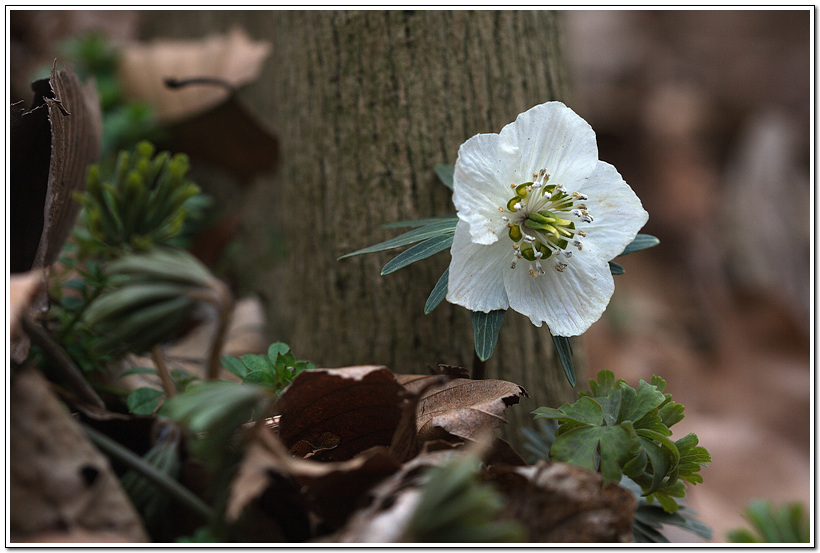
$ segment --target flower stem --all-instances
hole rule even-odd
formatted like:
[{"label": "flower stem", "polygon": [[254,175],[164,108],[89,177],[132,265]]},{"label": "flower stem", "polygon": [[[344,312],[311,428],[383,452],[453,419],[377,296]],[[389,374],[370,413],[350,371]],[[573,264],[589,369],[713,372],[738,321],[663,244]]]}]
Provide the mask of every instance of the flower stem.
[{"label": "flower stem", "polygon": [[208,380],[215,380],[219,378],[220,362],[220,357],[225,340],[233,304],[231,293],[225,284],[218,280],[214,280],[214,287],[217,294],[217,300],[214,302],[218,309],[218,322],[211,346],[207,364],[206,373]]},{"label": "flower stem", "polygon": [[481,360],[477,353],[474,352],[473,364],[471,378],[474,380],[483,380],[485,377],[485,361]]},{"label": "flower stem", "polygon": [[171,399],[175,394],[175,386],[171,377],[170,371],[165,361],[164,356],[159,345],[155,345],[151,350],[152,358],[157,368],[157,371],[161,381],[163,389],[165,393],[166,399]]}]

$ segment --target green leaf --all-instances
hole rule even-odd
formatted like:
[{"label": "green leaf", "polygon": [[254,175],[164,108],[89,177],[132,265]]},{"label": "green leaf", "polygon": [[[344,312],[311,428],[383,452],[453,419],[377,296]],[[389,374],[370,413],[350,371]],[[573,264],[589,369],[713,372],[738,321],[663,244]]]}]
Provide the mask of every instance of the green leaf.
[{"label": "green leaf", "polygon": [[576,384],[576,378],[572,358],[572,349],[571,340],[569,337],[557,336],[552,336],[553,342],[558,353],[559,359],[565,375],[570,385],[574,387]]},{"label": "green leaf", "polygon": [[641,234],[639,233],[631,243],[627,245],[623,252],[618,257],[653,247],[658,245],[660,242],[657,237],[647,234]]},{"label": "green leaf", "polygon": [[416,228],[425,226],[431,224],[435,224],[448,221],[457,221],[457,217],[454,213],[443,216],[411,220],[407,220],[388,223],[381,225],[384,228]]},{"label": "green leaf", "polygon": [[160,398],[164,397],[164,392],[153,388],[143,387],[131,392],[128,396],[126,402],[130,412],[137,415],[152,415],[160,404]]},{"label": "green leaf", "polygon": [[455,189],[454,188],[454,166],[445,164],[439,164],[433,167],[436,174],[444,185],[451,190]]},{"label": "green leaf", "polygon": [[497,341],[499,332],[504,318],[505,310],[495,310],[488,313],[478,312],[471,312],[472,321],[474,332],[475,350],[480,360],[485,361],[491,357],[494,351]]},{"label": "green leaf", "polygon": [[621,275],[625,273],[625,269],[620,265],[612,261],[608,261],[609,265],[610,271],[612,275]]},{"label": "green leaf", "polygon": [[621,406],[619,413],[619,421],[628,421],[635,422],[640,420],[648,413],[658,408],[665,399],[663,393],[659,392],[656,387],[648,383],[641,379],[637,391],[624,383],[620,387],[622,394]]},{"label": "green leaf", "polygon": [[290,351],[290,347],[286,344],[281,342],[275,342],[268,347],[267,354],[269,359],[272,364],[275,364],[277,358],[281,355],[285,355]]},{"label": "green leaf", "polygon": [[440,220],[412,230],[389,240],[343,255],[337,259],[343,259],[352,256],[383,251],[411,244],[441,235],[453,233],[458,219],[453,217]]},{"label": "green leaf", "polygon": [[233,374],[242,379],[248,374],[248,368],[243,364],[241,360],[235,357],[231,356],[222,356],[221,361],[223,367]]},{"label": "green leaf", "polygon": [[199,457],[215,466],[228,450],[227,446],[231,436],[241,424],[251,421],[254,413],[266,411],[266,407],[263,402],[272,400],[272,396],[258,386],[222,381],[207,381],[190,385],[184,392],[165,402],[160,410],[161,414],[186,425],[196,439],[192,445]]},{"label": "green leaf", "polygon": [[255,354],[246,354],[241,357],[242,362],[248,370],[250,372],[258,371],[259,372],[267,372],[272,373],[274,366],[267,356]]},{"label": "green leaf", "polygon": [[427,258],[433,255],[451,247],[453,240],[453,234],[444,234],[426,240],[409,248],[394,258],[385,265],[381,272],[382,276],[389,274],[408,265]]},{"label": "green leaf", "polygon": [[550,458],[601,471],[607,481],[618,481],[623,473],[641,486],[641,493],[648,496],[648,501],[658,501],[665,510],[672,512],[679,507],[675,498],[685,497],[686,489],[679,478],[694,484],[702,482],[702,478],[697,473],[702,465],[711,461],[707,451],[697,445],[697,436],[691,435],[675,442],[669,438],[672,433],[666,423],[674,423],[682,419],[682,407],[672,402],[671,395],[662,393],[667,384],[659,377],[653,377],[650,384],[641,379],[636,390],[620,379],[616,381],[612,371],[599,371],[597,380],[589,380],[590,392],[579,392],[579,398],[574,404],[566,404],[557,409],[541,407],[531,412],[535,417],[555,420],[560,425],[555,433],[557,438],[550,451]]},{"label": "green leaf", "polygon": [[449,266],[439,279],[431,292],[425,304],[424,311],[425,315],[431,313],[441,302],[446,296],[448,288]]},{"label": "green leaf", "polygon": [[603,412],[601,406],[594,399],[587,397],[583,397],[571,404],[564,404],[559,409],[555,409],[544,407],[540,407],[532,412],[535,419],[544,418],[551,419],[561,422],[566,422],[575,421],[588,426],[600,426],[603,422]]}]

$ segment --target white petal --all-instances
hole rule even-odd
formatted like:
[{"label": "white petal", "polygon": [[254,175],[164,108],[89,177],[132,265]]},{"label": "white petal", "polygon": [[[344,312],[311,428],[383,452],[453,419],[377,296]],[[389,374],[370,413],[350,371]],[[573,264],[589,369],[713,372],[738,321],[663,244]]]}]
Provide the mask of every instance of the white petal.
[{"label": "white petal", "polygon": [[498,309],[506,309],[509,305],[503,279],[504,268],[508,269],[513,251],[509,239],[490,245],[475,244],[472,240],[466,223],[458,221],[451,250],[452,257],[449,269],[448,290],[446,298],[449,302],[465,307],[469,310],[487,312]]},{"label": "white petal", "polygon": [[554,336],[579,336],[601,317],[614,291],[614,282],[607,263],[594,246],[590,245],[567,261],[567,266],[562,273],[554,269],[555,261],[551,258],[541,261],[546,273],[534,279],[528,273],[528,263],[510,271],[505,271],[505,284],[511,308],[529,317],[536,327],[545,322]]},{"label": "white petal", "polygon": [[587,234],[584,244],[585,249],[587,243],[595,243],[605,260],[610,260],[621,253],[626,246],[633,240],[638,232],[648,221],[648,213],[644,210],[640,200],[613,166],[605,162],[598,162],[596,169],[578,190],[589,197],[587,204],[594,221],[581,227]]},{"label": "white petal", "polygon": [[517,174],[511,176],[521,182],[532,181],[532,174],[543,168],[551,175],[550,182],[562,184],[569,189],[590,175],[595,168],[598,157],[597,143],[594,131],[586,121],[561,102],[548,102],[536,106],[518,116],[515,122],[509,124],[502,129],[500,135],[503,142],[520,147],[520,156]]},{"label": "white petal", "polygon": [[460,219],[468,224],[473,241],[482,244],[490,244],[498,240],[498,235],[505,227],[499,207],[504,207],[512,195],[510,187],[511,181],[509,175],[514,172],[513,167],[517,164],[518,154],[517,148],[502,145],[497,134],[479,134],[467,140],[460,148],[454,171],[454,186],[453,201]]}]

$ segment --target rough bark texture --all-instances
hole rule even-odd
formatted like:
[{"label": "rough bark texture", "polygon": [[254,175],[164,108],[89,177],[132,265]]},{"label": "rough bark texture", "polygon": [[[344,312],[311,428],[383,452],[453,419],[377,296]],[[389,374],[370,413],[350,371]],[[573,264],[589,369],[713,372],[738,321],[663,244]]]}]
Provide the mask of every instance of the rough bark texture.
[{"label": "rough bark texture", "polygon": [[[435,177],[433,165],[455,162],[459,145],[476,133],[497,132],[521,112],[541,102],[566,96],[557,14],[539,11],[362,11],[170,12],[144,13],[147,36],[202,36],[240,24],[256,39],[272,41],[274,51],[259,81],[241,92],[242,99],[277,131],[282,149],[278,175],[257,182],[244,205],[244,270],[252,286],[268,300],[272,338],[288,341],[295,353],[324,366],[382,363],[399,372],[424,372],[437,362],[471,367],[474,359],[470,313],[444,302],[429,316],[421,310],[430,291],[450,260],[446,252],[382,278],[378,272],[392,256],[386,252],[336,261],[339,256],[398,234],[379,227],[386,222],[452,213],[450,193]],[[531,397],[507,414],[511,422],[530,421],[528,411],[539,405],[557,405],[574,397],[555,358],[547,328],[537,329],[525,318],[508,311],[495,355],[487,362],[486,377],[505,379],[522,385]]]}]

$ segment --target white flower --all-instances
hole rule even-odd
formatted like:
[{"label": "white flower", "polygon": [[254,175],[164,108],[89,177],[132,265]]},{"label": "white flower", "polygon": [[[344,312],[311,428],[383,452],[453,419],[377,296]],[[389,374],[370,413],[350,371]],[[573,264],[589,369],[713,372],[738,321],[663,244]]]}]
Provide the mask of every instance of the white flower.
[{"label": "white flower", "polygon": [[546,323],[554,336],[575,336],[583,333],[602,315],[614,290],[614,281],[607,264],[629,244],[649,218],[640,201],[612,164],[599,161],[595,134],[589,124],[561,102],[547,102],[522,113],[498,134],[478,134],[461,145],[455,167],[453,200],[459,217],[451,250],[447,300],[471,310],[484,312],[510,308],[529,317],[536,327]]}]

